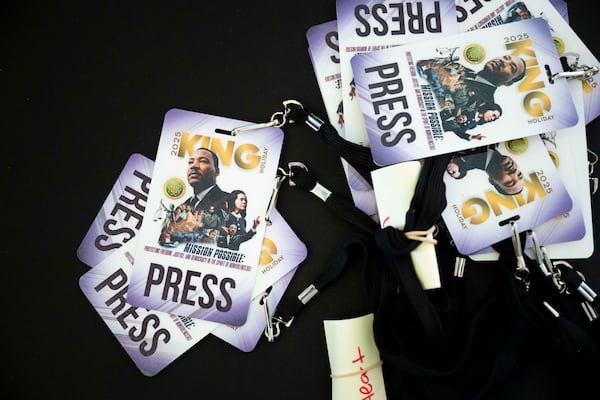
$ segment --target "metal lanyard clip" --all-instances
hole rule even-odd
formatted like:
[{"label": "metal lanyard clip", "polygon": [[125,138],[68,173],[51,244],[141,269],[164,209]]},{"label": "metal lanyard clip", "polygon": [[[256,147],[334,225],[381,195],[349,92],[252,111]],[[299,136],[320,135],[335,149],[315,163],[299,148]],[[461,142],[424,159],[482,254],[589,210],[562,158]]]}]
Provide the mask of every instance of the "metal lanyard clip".
[{"label": "metal lanyard clip", "polygon": [[293,317],[288,321],[285,321],[282,319],[275,316],[271,318],[267,318],[267,322],[265,330],[265,335],[269,342],[274,342],[276,338],[280,336],[281,330],[280,326],[282,323],[284,327],[288,328],[292,325]]},{"label": "metal lanyard clip", "polygon": [[[558,78],[563,78],[568,80],[573,79],[579,79],[583,81],[589,80],[599,72],[599,68],[596,66],[579,65],[579,55],[574,53],[570,53],[560,58],[564,71],[551,74],[550,73],[548,66],[546,66],[550,83],[554,83],[554,80]],[[569,62],[569,57],[574,58],[575,61]]]},{"label": "metal lanyard clip", "polygon": [[589,285],[585,281],[585,276],[581,272],[574,269],[567,261],[560,260],[553,263],[559,268],[561,275],[568,286],[569,289],[574,290],[588,302],[593,304],[596,299],[597,295]]},{"label": "metal lanyard clip", "polygon": [[290,117],[293,111],[291,106],[295,106],[303,110],[302,104],[296,100],[283,100],[284,110],[282,111],[277,111],[272,114],[270,120],[266,122],[246,125],[234,128],[231,132],[231,135],[234,136],[241,132],[246,131],[260,129],[270,127],[275,127],[279,128],[283,127],[286,123],[291,122],[295,122]]},{"label": "metal lanyard clip", "polygon": [[534,247],[534,251],[537,264],[539,268],[545,276],[549,277],[552,276],[552,266],[550,266],[545,262],[549,260],[547,256],[547,253],[544,248],[540,245],[535,232],[530,230],[526,234],[530,237]]},{"label": "metal lanyard clip", "polygon": [[281,185],[285,179],[289,176],[279,167],[279,173],[275,179],[274,184],[267,208],[266,214],[265,215],[265,219],[268,225],[272,224],[270,217],[271,212],[275,207]]},{"label": "metal lanyard clip", "polygon": [[264,333],[267,338],[268,342],[274,342],[276,338],[280,336],[281,330],[281,324],[287,328],[289,328],[292,324],[294,317],[292,317],[289,321],[285,321],[280,317],[272,314],[269,305],[268,298],[270,290],[266,290],[261,296],[260,302],[262,303],[266,323]]},{"label": "metal lanyard clip", "polygon": [[527,232],[531,239],[534,246],[535,257],[539,268],[546,277],[551,278],[553,283],[557,289],[559,293],[563,293],[566,289],[566,284],[561,280],[561,276],[560,271],[554,264],[551,260],[545,247],[540,245],[535,232],[531,230]]},{"label": "metal lanyard clip", "polygon": [[269,292],[264,292],[261,298],[266,324],[264,331],[266,337],[269,342],[274,342],[276,338],[280,335],[280,327],[279,325],[281,321],[276,318],[271,316],[268,300]]},{"label": "metal lanyard clip", "polygon": [[266,215],[265,219],[270,226],[271,223],[270,218],[270,214],[272,210],[275,206],[280,188],[282,183],[287,179],[289,179],[289,186],[295,186],[296,184],[293,179],[294,177],[294,171],[299,169],[304,171],[308,171],[307,167],[303,163],[299,162],[288,162],[288,172],[282,168],[278,168],[278,175],[276,176],[270,200],[267,208]]},{"label": "metal lanyard clip", "polygon": [[521,245],[521,241],[517,227],[516,221],[512,220],[510,223],[512,230],[512,240],[513,246],[517,261],[516,269],[514,274],[516,279],[519,281],[525,290],[529,290],[530,283],[529,278],[529,269],[527,268]]},{"label": "metal lanyard clip", "polygon": [[306,165],[301,162],[288,162],[289,170],[289,177],[290,179],[289,186],[298,186],[304,188],[324,202],[331,196],[332,192],[327,188],[320,184],[310,173]]},{"label": "metal lanyard clip", "polygon": [[588,80],[598,73],[599,69],[597,66],[583,66],[578,69],[571,71],[566,71],[555,73],[550,78],[551,83],[558,78],[573,79]]}]

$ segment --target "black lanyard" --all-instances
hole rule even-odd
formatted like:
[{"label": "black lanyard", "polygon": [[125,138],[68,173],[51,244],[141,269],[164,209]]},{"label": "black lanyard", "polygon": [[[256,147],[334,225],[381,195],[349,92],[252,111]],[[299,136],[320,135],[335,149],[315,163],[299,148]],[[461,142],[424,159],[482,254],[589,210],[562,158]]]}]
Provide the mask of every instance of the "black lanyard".
[{"label": "black lanyard", "polygon": [[[520,375],[526,376],[528,366],[541,364],[555,368],[571,378],[587,376],[600,364],[596,339],[591,328],[572,318],[562,303],[570,301],[549,291],[548,282],[539,277],[532,260],[522,256],[522,249],[516,252],[515,241],[507,239],[494,246],[501,256],[497,262],[475,262],[460,256],[452,245],[450,237],[440,242],[436,249],[443,284],[441,289],[424,290],[416,275],[409,253],[421,243],[408,233],[437,226],[444,232],[441,214],[446,205],[443,178],[451,154],[422,159],[422,168],[406,219],[404,231],[389,227],[382,229],[348,199],[330,191],[321,185],[305,165],[299,162],[290,162],[278,184],[287,178],[290,185],[312,193],[324,202],[333,213],[357,227],[359,233],[343,241],[336,255],[311,285],[296,296],[284,296],[273,318],[278,335],[280,323],[289,326],[305,305],[344,272],[353,257],[358,257],[368,279],[369,300],[374,314],[374,336],[382,358],[386,391],[395,398],[469,399],[494,398],[494,393],[518,393],[518,384],[512,392],[507,384]],[[320,135],[323,141],[352,165],[368,182],[372,182],[370,172],[377,167],[373,162],[368,148],[355,145],[341,138],[333,127],[307,111],[296,101],[286,104],[289,120],[303,122]],[[565,270],[563,283],[584,297],[591,311],[597,310],[598,302],[595,292],[580,279]]]}]

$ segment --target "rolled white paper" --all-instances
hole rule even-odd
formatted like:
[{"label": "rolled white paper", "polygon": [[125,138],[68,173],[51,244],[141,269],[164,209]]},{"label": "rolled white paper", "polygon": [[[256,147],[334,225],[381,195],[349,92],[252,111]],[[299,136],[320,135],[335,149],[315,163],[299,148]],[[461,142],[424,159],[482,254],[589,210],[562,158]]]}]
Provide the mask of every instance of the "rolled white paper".
[{"label": "rolled white paper", "polygon": [[373,313],[359,317],[341,320],[324,320],[324,326],[330,365],[332,382],[332,400],[386,400],[386,393],[383,378],[380,355],[373,336]]},{"label": "rolled white paper", "polygon": [[[391,226],[403,230],[406,222],[406,213],[409,209],[421,169],[421,161],[409,161],[378,169],[372,172],[372,177],[379,217],[382,227]],[[410,254],[417,276],[425,290],[438,288],[442,287],[434,244],[427,242],[421,242]],[[433,235],[428,235],[430,239]]]}]

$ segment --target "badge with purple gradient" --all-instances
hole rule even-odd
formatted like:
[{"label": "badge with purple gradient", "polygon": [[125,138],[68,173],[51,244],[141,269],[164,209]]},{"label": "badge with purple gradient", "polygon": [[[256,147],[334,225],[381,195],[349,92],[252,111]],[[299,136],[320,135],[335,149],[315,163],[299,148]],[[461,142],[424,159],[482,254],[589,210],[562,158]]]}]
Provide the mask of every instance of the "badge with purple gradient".
[{"label": "badge with purple gradient", "polygon": [[539,17],[489,28],[447,36],[442,39],[433,39],[354,56],[352,63],[357,90],[375,162],[381,166],[458,151],[570,127],[577,123],[578,117],[566,79],[552,79],[553,74],[563,70],[548,23]]},{"label": "badge with purple gradient", "polygon": [[472,149],[454,154],[447,167],[447,173],[444,177],[447,205],[441,214],[456,247],[462,254],[469,255],[511,236],[512,232],[511,221],[515,221],[520,232],[531,229],[567,212],[573,208],[573,201],[539,135],[533,135],[480,148]]},{"label": "badge with purple gradient", "polygon": [[267,320],[265,316],[269,315],[269,324],[275,311],[289,284],[300,265],[305,259],[307,255],[307,250],[305,245],[296,235],[278,212],[274,209],[271,215],[272,224],[267,227],[263,244],[263,250],[260,258],[258,275],[252,301],[246,322],[241,326],[235,326],[221,325],[211,333],[243,351],[248,352],[253,350],[265,331]]},{"label": "badge with purple gradient", "polygon": [[150,188],[150,182],[154,165],[154,161],[140,154],[134,153],[129,158],[113,187],[94,220],[77,250],[77,257],[88,266],[93,267],[134,238],[140,229],[145,211],[147,198]]},{"label": "badge with purple gradient", "polygon": [[126,302],[126,296],[134,255],[132,251],[135,246],[135,239],[115,251],[80,278],[79,285],[84,294],[141,372],[147,376],[154,376],[216,328],[218,324],[162,312],[153,311],[131,305]]},{"label": "badge with purple gradient", "polygon": [[[464,7],[456,6],[459,13],[459,31],[464,32],[534,18],[542,18],[547,21],[551,30],[556,49],[560,57],[564,57],[564,62],[571,68],[600,67],[600,62],[597,58],[579,37],[568,23],[567,4],[561,0],[492,0],[480,3],[480,7],[473,7],[470,13]],[[584,117],[586,125],[600,115],[600,91],[597,74],[592,74],[586,80],[581,80],[579,89],[583,91],[584,101]]]},{"label": "badge with purple gradient", "polygon": [[147,212],[149,216],[162,209],[163,219],[144,218],[140,231],[127,299],[130,304],[149,309],[238,326],[245,322],[255,286],[266,223],[265,216],[270,202],[283,140],[283,131],[275,127],[260,127],[231,134],[235,129],[254,124],[249,122],[172,108],[165,116],[147,203]]}]

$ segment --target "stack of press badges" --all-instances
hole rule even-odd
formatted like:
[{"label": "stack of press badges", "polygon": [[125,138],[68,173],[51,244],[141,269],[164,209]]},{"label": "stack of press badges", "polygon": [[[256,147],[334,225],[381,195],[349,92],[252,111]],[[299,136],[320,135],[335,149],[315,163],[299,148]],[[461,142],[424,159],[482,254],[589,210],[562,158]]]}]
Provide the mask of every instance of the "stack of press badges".
[{"label": "stack of press badges", "polygon": [[[384,227],[403,216],[405,211],[385,204],[393,201],[395,183],[406,181],[407,164],[442,155],[452,155],[445,180],[447,206],[443,213],[444,223],[458,252],[477,260],[495,260],[498,256],[491,246],[512,236],[511,221],[517,221],[519,232],[534,231],[539,242],[554,258],[589,258],[594,251],[589,170],[585,125],[600,115],[600,91],[595,80],[600,63],[569,25],[566,3],[560,0],[489,1],[470,8],[451,1],[398,3],[385,1],[374,4],[353,0],[337,0],[336,6],[337,19],[310,27],[306,34],[310,57],[329,121],[346,140],[368,147],[378,168],[373,173],[373,187],[342,160],[354,204]],[[534,243],[529,239],[524,248],[533,257]]]},{"label": "stack of press badges", "polygon": [[[79,259],[91,268],[80,279],[81,290],[143,374],[154,376],[210,333],[245,352],[253,350],[264,333],[275,309],[296,271],[307,255],[306,247],[274,207],[266,214],[278,163],[282,139],[281,129],[272,127],[234,135],[224,133],[250,123],[173,108],[166,115],[155,162],[140,154],[132,154],[76,252]],[[211,173],[213,179],[207,188],[200,190],[200,183],[210,179]]]},{"label": "stack of press badges", "polygon": [[[566,4],[561,0],[491,0],[470,8],[455,4],[455,0],[390,2],[336,1],[336,19],[307,28],[308,51],[329,120],[343,139],[369,149],[378,168],[372,172],[372,185],[346,162],[341,160],[354,204],[382,227],[403,228],[406,207],[413,193],[404,189],[417,178],[424,159],[451,154],[444,178],[446,206],[441,216],[458,252],[475,260],[497,260],[493,245],[514,235],[515,225],[521,231],[535,232],[524,246],[532,257],[541,245],[555,258],[588,258],[594,252],[586,125],[600,115],[600,93],[595,80],[599,62],[569,26]],[[259,124],[174,108],[165,115],[155,160],[136,153],[131,155],[76,252],[80,260],[90,268],[81,278],[79,287],[141,372],[148,376],[154,376],[210,333],[245,352],[252,351],[270,326],[274,313],[294,275],[307,257],[307,248],[272,204],[284,133],[275,123]],[[425,243],[410,254],[425,289],[439,287],[433,244]]]}]

